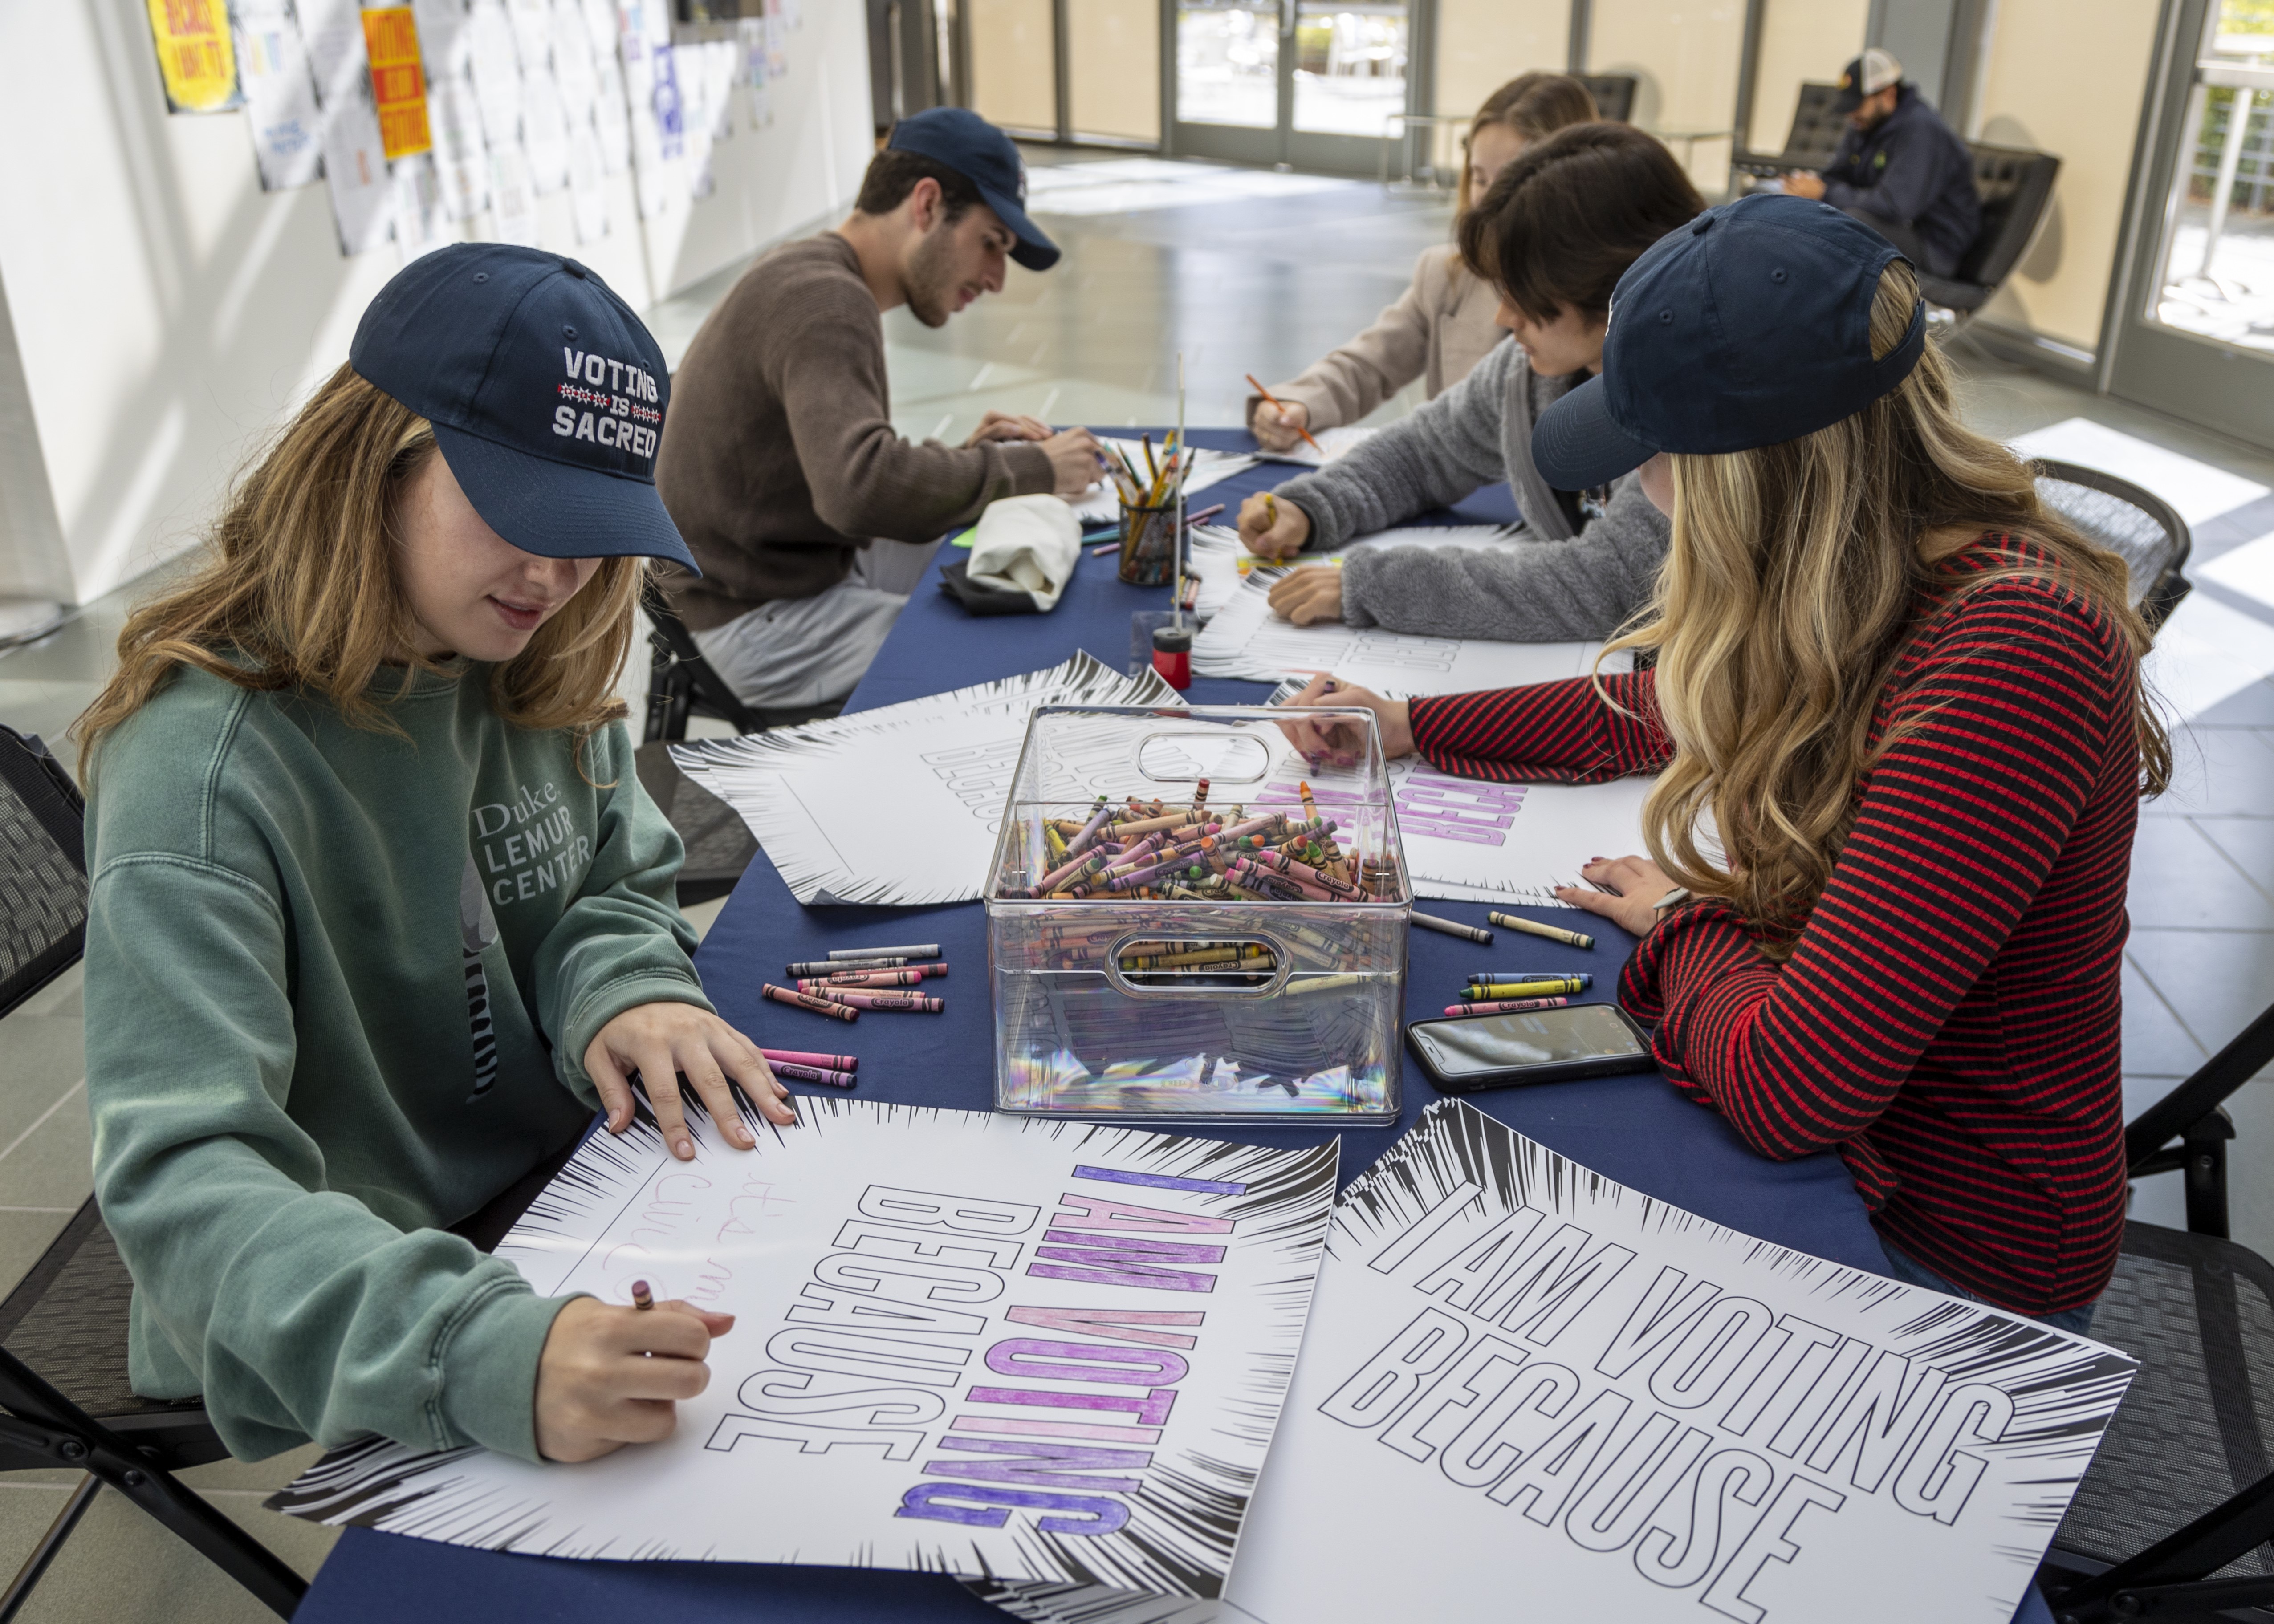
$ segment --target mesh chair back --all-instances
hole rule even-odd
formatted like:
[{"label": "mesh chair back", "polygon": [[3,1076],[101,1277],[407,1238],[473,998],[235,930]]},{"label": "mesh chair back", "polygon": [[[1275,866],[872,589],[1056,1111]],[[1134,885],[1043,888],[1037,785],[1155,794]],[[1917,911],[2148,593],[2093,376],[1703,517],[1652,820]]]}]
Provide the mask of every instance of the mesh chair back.
[{"label": "mesh chair back", "polygon": [[2123,557],[2130,572],[2133,603],[2157,629],[2190,589],[2182,572],[2191,550],[2191,530],[2170,504],[2135,484],[2105,473],[2071,463],[2040,461],[2037,483],[2041,499],[2094,541]]},{"label": "mesh chair back", "polygon": [[84,803],[67,775],[39,741],[0,726],[0,1015],[5,1015],[77,961],[83,951],[87,896],[83,833]]},{"label": "mesh chair back", "polygon": [[1638,78],[1630,75],[1600,75],[1581,74],[1574,76],[1589,90],[1602,119],[1613,122],[1630,122],[1638,84]]},{"label": "mesh chair back", "polygon": [[[2128,1222],[2115,1276],[2095,1312],[2090,1335],[2134,1356],[2142,1365],[2052,1543],[2057,1550],[2112,1564],[2135,1555],[2266,1476],[2274,1446],[2274,1267],[2246,1248],[2211,1237]],[[2274,1553],[2263,1544],[2218,1573],[2218,1577],[2274,1576]]]},{"label": "mesh chair back", "polygon": [[1848,127],[1846,117],[1835,109],[1839,86],[1830,84],[1805,83],[1802,85],[1793,123],[1778,164],[1782,169],[1819,170],[1829,165]]}]

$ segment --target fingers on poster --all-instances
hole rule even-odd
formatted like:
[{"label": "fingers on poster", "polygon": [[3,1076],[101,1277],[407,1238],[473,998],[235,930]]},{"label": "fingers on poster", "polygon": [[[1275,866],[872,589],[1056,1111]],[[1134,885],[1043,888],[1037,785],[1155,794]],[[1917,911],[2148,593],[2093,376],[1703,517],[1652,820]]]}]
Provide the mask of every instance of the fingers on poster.
[{"label": "fingers on poster", "polygon": [[636,1276],[656,1295],[740,1316],[734,1333],[712,1345],[709,1389],[681,1405],[673,1439],[566,1470],[466,1450],[426,1455],[381,1440],[333,1453],[269,1503],[290,1514],[483,1547],[588,1558],[800,1562],[1107,1583],[1133,1594],[1212,1595],[1220,1588],[1293,1370],[1337,1177],[1335,1145],[1290,1150],[855,1101],[810,1100],[787,1131],[745,1114],[760,1147],[734,1151],[698,1116],[693,1162],[670,1159],[645,1109],[622,1139],[596,1132],[498,1249],[545,1296],[586,1290],[607,1304],[628,1304]]},{"label": "fingers on poster", "polygon": [[[800,903],[913,906],[980,898],[1032,710],[1040,704],[1182,705],[1182,700],[1150,669],[1131,679],[1081,651],[1057,667],[801,726],[673,747],[673,759],[690,778],[740,813]],[[1117,732],[1099,756],[1095,778],[1068,793],[1126,791],[1129,767],[1126,741]]]},{"label": "fingers on poster", "polygon": [[[975,1583],[970,1588],[1021,1617],[1054,1624],[1230,1623],[1351,1624],[1391,1618],[1501,1624],[1519,1574],[1526,1616],[1645,1620],[2010,1620],[2136,1367],[2127,1356],[2086,1339],[1771,1244],[1656,1201],[1595,1175],[1457,1101],[1442,1101],[1343,1194],[1296,1376],[1220,1606],[1163,1613],[1155,1598],[1116,1597],[1109,1586]],[[1349,1526],[1362,1495],[1362,1538],[1322,1543],[1322,1531]]]}]

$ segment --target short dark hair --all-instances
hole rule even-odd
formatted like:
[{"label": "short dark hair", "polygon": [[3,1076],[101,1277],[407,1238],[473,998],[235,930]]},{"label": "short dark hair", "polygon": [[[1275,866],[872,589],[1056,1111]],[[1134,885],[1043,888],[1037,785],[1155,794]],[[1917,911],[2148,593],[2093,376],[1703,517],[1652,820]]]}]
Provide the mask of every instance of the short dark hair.
[{"label": "short dark hair", "polygon": [[887,148],[877,152],[865,173],[855,206],[857,212],[873,216],[887,214],[900,207],[922,178],[936,180],[942,194],[946,220],[953,224],[983,199],[975,183],[966,175],[936,160],[914,153]]},{"label": "short dark hair", "polygon": [[1566,305],[1604,318],[1616,282],[1650,244],[1688,222],[1707,207],[1664,144],[1629,124],[1601,122],[1569,126],[1529,147],[1497,177],[1485,198],[1458,221],[1461,258],[1494,282],[1513,304],[1539,321],[1552,321]]}]

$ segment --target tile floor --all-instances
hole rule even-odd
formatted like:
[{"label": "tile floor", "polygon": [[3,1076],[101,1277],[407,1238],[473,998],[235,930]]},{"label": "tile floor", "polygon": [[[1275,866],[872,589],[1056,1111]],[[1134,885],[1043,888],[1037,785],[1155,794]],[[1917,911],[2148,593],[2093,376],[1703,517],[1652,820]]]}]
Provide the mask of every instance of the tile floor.
[{"label": "tile floor", "polygon": [[[1188,190],[1151,169],[1068,177],[1035,192],[1066,254],[1047,275],[1014,272],[1010,288],[938,330],[897,312],[886,323],[897,425],[907,433],[960,440],[989,407],[1102,425],[1172,421],[1178,354],[1183,352],[1191,423],[1238,422],[1249,368],[1271,381],[1361,327],[1403,289],[1414,254],[1445,234],[1443,206],[1385,197],[1367,184],[1204,171]],[[2173,500],[2195,524],[2195,591],[2158,643],[2157,680],[2182,718],[2180,786],[2146,810],[2137,849],[2124,1036],[2127,1101],[2138,1109],[2226,1041],[2274,996],[2274,457],[1961,350],[1969,417],[1984,430],[2127,474]],[[76,974],[0,1025],[0,1291],[18,1280],[91,1188]],[[124,1503],[106,1495],[91,1514],[22,1616],[36,1623],[250,1620],[268,1616]],[[147,583],[87,607],[43,643],[0,655],[0,718],[57,740],[103,676],[128,602]],[[321,1560],[331,1536],[260,1509],[258,1500],[309,1458],[306,1450],[258,1464],[222,1463],[191,1475],[197,1486],[305,1571]],[[2233,1190],[2238,1237],[2274,1255],[2274,1076],[2237,1096]],[[0,1473],[0,1574],[12,1570],[68,1494],[71,1474]],[[733,276],[722,274],[654,312],[659,337],[677,355]],[[2180,1205],[2168,1177],[2140,1189],[2139,1215],[2175,1222]],[[644,684],[637,669],[627,673],[628,698]],[[1411,410],[1412,391],[1380,415]]]}]

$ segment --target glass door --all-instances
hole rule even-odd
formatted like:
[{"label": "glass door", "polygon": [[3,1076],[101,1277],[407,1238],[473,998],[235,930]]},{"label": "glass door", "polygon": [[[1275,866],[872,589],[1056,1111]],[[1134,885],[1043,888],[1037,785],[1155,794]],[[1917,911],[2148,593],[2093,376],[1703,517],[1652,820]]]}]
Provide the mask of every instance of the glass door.
[{"label": "glass door", "polygon": [[2120,312],[2109,387],[2119,395],[2260,444],[2274,445],[2274,8],[2262,0],[2180,0],[2176,45],[2163,85],[2157,144],[2145,181],[2151,208],[2138,232],[2126,307]]},{"label": "glass door", "polygon": [[1364,175],[1377,173],[1383,138],[1394,116],[1408,110],[1410,0],[1178,0],[1175,63],[1176,149],[1181,154]]}]

